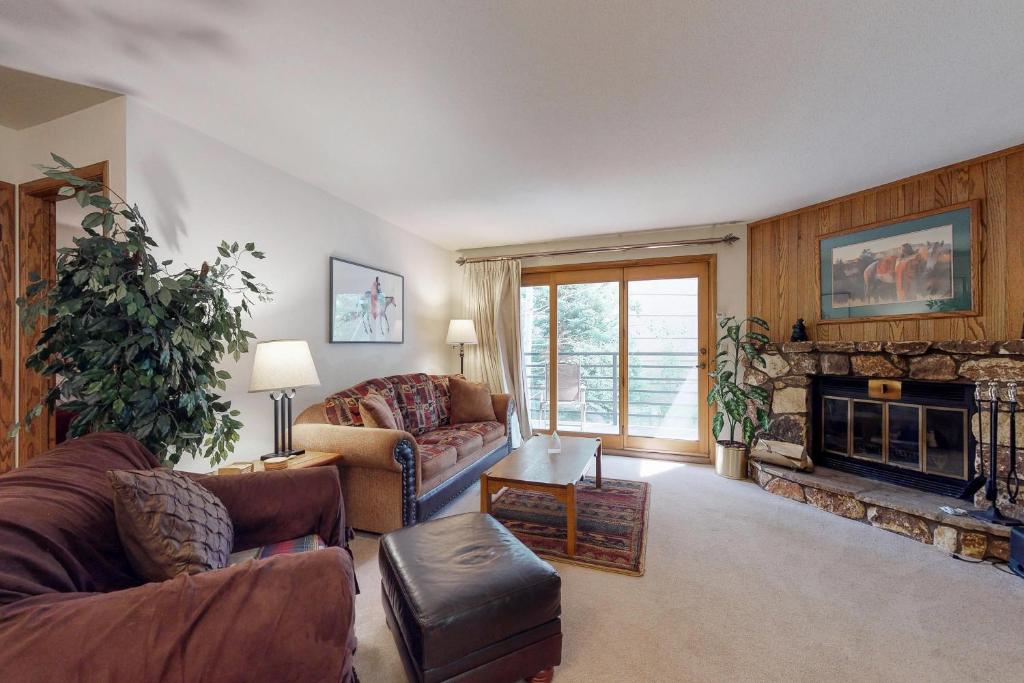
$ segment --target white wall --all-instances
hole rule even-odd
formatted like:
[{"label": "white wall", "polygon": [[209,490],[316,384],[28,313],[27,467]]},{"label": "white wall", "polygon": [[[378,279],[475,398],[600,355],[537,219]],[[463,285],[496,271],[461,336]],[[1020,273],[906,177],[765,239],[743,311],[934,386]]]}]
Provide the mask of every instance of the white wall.
[{"label": "white wall", "polygon": [[[254,242],[268,257],[246,267],[275,291],[274,303],[258,305],[248,326],[260,339],[293,338],[308,339],[323,386],[298,390],[297,411],[340,389],[370,377],[413,371],[448,372],[457,367],[457,358],[443,343],[451,309],[453,254],[337,198],[130,100],[127,106],[127,161],[128,199],[142,209],[165,258],[175,258],[175,267],[215,259],[218,241]],[[405,275],[405,344],[329,344],[329,256],[342,257]],[[266,394],[247,394],[252,359],[251,353],[237,364],[230,360],[224,366],[233,376],[226,396],[242,411],[242,439],[234,455],[250,459],[272,449],[271,403]],[[206,462],[182,462],[182,469],[208,470]]]},{"label": "white wall", "polygon": [[41,174],[33,165],[52,163],[50,153],[57,153],[77,165],[85,166],[103,160],[109,161],[110,185],[115,191],[122,192],[125,186],[125,124],[126,98],[119,97],[51,121],[31,127],[16,131],[17,151],[9,182],[20,183],[40,178]]},{"label": "white wall", "polygon": [[741,222],[729,224],[616,234],[566,240],[463,251],[459,254],[466,256],[488,256],[570,249],[603,247],[716,237],[722,237],[731,233],[741,238],[731,245],[689,246],[650,250],[560,256],[523,259],[522,267],[564,265],[574,263],[596,263],[610,261],[692,255],[717,254],[717,312],[729,315],[744,316],[746,312],[747,284],[746,238],[747,226]]}]

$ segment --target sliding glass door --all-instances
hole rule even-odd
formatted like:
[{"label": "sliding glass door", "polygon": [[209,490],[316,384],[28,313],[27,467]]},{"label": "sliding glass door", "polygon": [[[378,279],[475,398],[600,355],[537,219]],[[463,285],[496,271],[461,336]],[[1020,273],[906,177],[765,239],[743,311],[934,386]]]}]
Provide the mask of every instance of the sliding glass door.
[{"label": "sliding glass door", "polygon": [[703,454],[708,452],[708,415],[706,403],[708,325],[711,317],[708,261],[525,272],[521,294],[521,323],[528,406],[531,423],[535,430],[601,436],[608,448]]}]

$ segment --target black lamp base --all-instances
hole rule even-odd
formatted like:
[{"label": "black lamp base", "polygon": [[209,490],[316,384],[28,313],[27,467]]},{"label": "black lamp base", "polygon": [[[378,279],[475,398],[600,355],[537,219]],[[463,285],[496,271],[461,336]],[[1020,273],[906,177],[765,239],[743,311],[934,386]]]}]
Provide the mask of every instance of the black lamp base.
[{"label": "black lamp base", "polygon": [[305,449],[295,449],[271,453],[260,456],[261,461],[277,457],[290,457],[296,455],[300,455],[306,453]]}]

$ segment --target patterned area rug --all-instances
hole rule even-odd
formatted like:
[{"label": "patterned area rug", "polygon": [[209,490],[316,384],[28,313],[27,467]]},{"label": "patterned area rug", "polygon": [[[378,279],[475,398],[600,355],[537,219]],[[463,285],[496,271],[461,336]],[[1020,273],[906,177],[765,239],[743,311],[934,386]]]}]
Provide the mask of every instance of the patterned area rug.
[{"label": "patterned area rug", "polygon": [[577,554],[573,557],[566,555],[566,517],[564,505],[547,494],[506,488],[492,504],[492,514],[538,555],[545,558],[635,576],[643,576],[650,492],[648,483],[604,478],[601,489],[594,488],[594,478],[586,477],[577,486]]}]

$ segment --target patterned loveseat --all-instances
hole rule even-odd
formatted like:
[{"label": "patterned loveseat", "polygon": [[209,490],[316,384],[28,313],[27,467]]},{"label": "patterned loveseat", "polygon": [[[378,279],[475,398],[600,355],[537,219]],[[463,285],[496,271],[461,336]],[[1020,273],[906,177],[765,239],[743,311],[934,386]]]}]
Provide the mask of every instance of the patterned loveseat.
[{"label": "patterned loveseat", "polygon": [[[428,518],[477,480],[480,474],[503,458],[511,449],[509,425],[515,405],[508,394],[493,394],[491,400],[496,420],[452,425],[449,386],[451,376],[416,373],[371,379],[337,393],[301,412],[292,430],[296,447],[342,454],[338,464],[348,523],[356,529],[384,533]],[[365,427],[359,408],[359,401],[371,393],[380,395],[405,429],[384,429]]]}]

